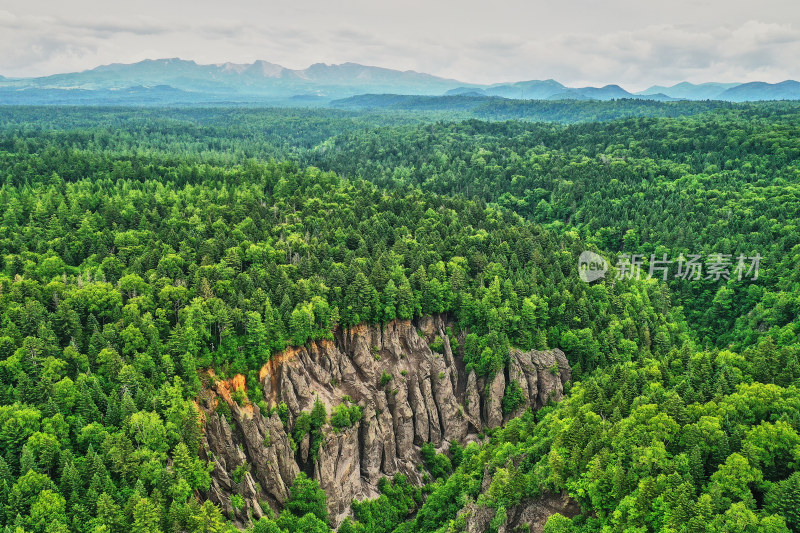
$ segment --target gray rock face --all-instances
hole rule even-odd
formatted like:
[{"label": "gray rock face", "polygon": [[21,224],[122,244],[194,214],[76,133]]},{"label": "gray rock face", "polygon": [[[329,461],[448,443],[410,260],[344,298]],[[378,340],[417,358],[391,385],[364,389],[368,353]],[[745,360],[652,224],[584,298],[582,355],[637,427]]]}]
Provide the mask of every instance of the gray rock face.
[{"label": "gray rock face", "polygon": [[467,378],[465,401],[464,399],[466,413],[472,429],[477,432],[482,427],[481,404],[481,399],[480,386],[474,370],[470,372]]},{"label": "gray rock face", "polygon": [[506,384],[504,373],[498,373],[490,383],[488,389],[488,394],[484,401],[484,419],[489,428],[497,427],[501,425],[503,420],[502,401],[505,392]]},{"label": "gray rock face", "polygon": [[548,518],[557,512],[571,519],[581,513],[580,507],[576,501],[569,497],[567,493],[546,493],[536,499],[524,501],[508,514],[507,531],[524,531],[526,525],[531,533],[542,533]]},{"label": "gray rock face", "polygon": [[[518,505],[506,511],[506,521],[498,527],[498,533],[542,533],[549,517],[556,513],[572,518],[580,513],[580,508],[577,502],[564,493],[559,494],[546,492],[538,498],[524,500]],[[490,524],[495,517],[497,510],[490,507],[481,506],[471,501],[458,513],[466,519],[465,533],[482,533],[488,530]]]},{"label": "gray rock face", "polygon": [[[466,522],[465,533],[483,533],[488,530],[490,524],[495,516],[496,512],[494,508],[479,506],[474,503],[469,503],[461,512],[466,518]],[[498,533],[505,533],[505,525],[498,527]]]},{"label": "gray rock face", "polygon": [[[233,430],[224,415],[220,416],[213,412],[205,412],[206,423],[201,456],[213,461],[212,483],[208,497],[229,514],[233,513],[239,522],[247,524],[249,515],[259,519],[264,513],[262,506],[266,504],[275,509],[280,509],[288,498],[290,485],[299,473],[299,469],[281,421],[275,413],[267,419],[256,404],[242,408],[234,402],[230,402],[231,416],[238,431]],[[245,505],[238,510],[233,507],[230,496],[235,493],[241,495]],[[238,467],[240,475],[235,475]],[[219,401],[225,401],[224,395]]]},{"label": "gray rock face", "polygon": [[[452,442],[466,443],[487,427],[495,427],[529,407],[539,408],[550,400],[561,400],[564,385],[570,378],[570,368],[561,350],[537,352],[512,351],[509,371],[495,376],[487,388],[486,379],[465,371],[462,344],[448,337],[446,320],[439,315],[412,322],[396,320],[382,327],[361,326],[336,331],[334,340],[317,341],[275,355],[259,372],[265,402],[271,409],[284,402],[289,409],[288,428],[301,413],[310,411],[317,398],[325,404],[329,414],[345,400],[362,407],[363,418],[354,426],[336,431],[327,424],[323,429],[323,440],[316,458],[310,457],[308,438],[296,444],[296,451],[290,446],[287,432],[277,414],[266,417],[254,403],[241,408],[231,399],[230,390],[244,386],[244,380],[217,383],[215,397],[231,406],[231,421],[221,417],[211,408],[203,409],[206,421],[204,443],[208,456],[214,458],[213,484],[207,496],[246,525],[248,513],[258,518],[266,504],[278,511],[288,497],[288,488],[301,469],[317,479],[327,494],[331,521],[337,526],[350,512],[351,500],[376,497],[378,479],[402,473],[413,483],[421,483],[420,447],[429,441],[439,450],[447,450]],[[516,381],[524,392],[525,402],[516,413],[503,415],[502,400],[508,380]],[[232,492],[243,494],[245,508],[234,511],[229,499]],[[246,461],[251,471],[237,484],[232,473]],[[442,340],[442,353],[434,352],[429,345],[438,338]]]},{"label": "gray rock face", "polygon": [[528,408],[539,409],[551,401],[556,402],[563,398],[564,390],[564,384],[571,380],[571,369],[563,352],[558,349],[543,351],[532,350],[527,353],[513,348],[510,354],[509,375],[509,380],[517,382],[523,392],[524,402],[517,411],[506,415],[504,421],[518,416]]},{"label": "gray rock face", "polygon": [[331,431],[326,431],[325,438],[319,450],[319,458],[316,462],[314,476],[320,483],[321,488],[328,494],[336,494],[340,497],[329,499],[329,512],[332,517],[346,516],[349,511],[350,502],[354,499],[362,499],[366,496],[378,495],[376,490],[373,495],[368,492],[369,487],[364,487],[361,480],[360,456],[354,451],[359,449],[359,433],[358,428],[352,427],[338,433]]}]

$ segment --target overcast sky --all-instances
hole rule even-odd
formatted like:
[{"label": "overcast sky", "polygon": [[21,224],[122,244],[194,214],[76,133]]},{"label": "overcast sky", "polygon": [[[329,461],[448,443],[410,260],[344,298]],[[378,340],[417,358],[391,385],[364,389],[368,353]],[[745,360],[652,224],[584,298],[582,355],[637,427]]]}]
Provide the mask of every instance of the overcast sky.
[{"label": "overcast sky", "polygon": [[348,61],[400,69],[410,69],[471,82],[494,82],[553,78],[572,86],[618,83],[635,91],[654,84],[669,84],[679,81],[780,81],[791,78],[800,79],[800,0],[549,0],[403,0],[285,0],[278,2],[267,0],[57,0],[0,0],[0,76],[34,76],[82,70],[113,62],[133,62],[148,58],[181,57],[203,63],[269,61],[291,68],[304,68],[315,62],[340,63]]}]

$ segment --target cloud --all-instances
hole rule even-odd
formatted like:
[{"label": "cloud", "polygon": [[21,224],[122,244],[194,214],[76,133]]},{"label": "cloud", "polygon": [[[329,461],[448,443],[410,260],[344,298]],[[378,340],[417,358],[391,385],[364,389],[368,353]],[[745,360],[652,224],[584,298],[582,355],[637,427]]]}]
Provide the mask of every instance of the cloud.
[{"label": "cloud", "polygon": [[[342,63],[347,61],[424,72],[478,83],[553,78],[573,86],[618,83],[629,89],[641,89],[650,84],[683,81],[781,81],[788,78],[800,78],[800,30],[790,15],[782,22],[745,18],[734,23],[722,20],[716,24],[666,22],[639,24],[632,17],[627,26],[608,16],[594,25],[548,26],[542,15],[531,19],[531,28],[519,21],[492,19],[490,11],[458,12],[457,18],[440,27],[420,11],[398,12],[395,22],[385,12],[360,14],[370,5],[358,2],[351,7],[353,11],[334,18],[312,6],[282,7],[247,17],[232,9],[221,16],[192,15],[157,16],[151,8],[134,15],[90,14],[79,18],[73,11],[62,16],[51,10],[45,15],[0,10],[0,75],[30,76],[75,71],[113,62],[132,62],[147,58],[180,57],[204,63],[247,62],[262,59],[292,68],[303,68],[314,62]],[[421,20],[419,25],[408,25],[409,17]],[[653,17],[645,13],[638,18],[649,22]],[[565,13],[576,15],[571,4]]]},{"label": "cloud", "polygon": [[639,29],[597,34],[581,33],[566,33],[553,38],[534,38],[521,45],[507,39],[490,40],[476,39],[467,44],[463,58],[446,69],[451,73],[473,70],[482,78],[531,79],[552,77],[575,84],[619,83],[640,88],[650,82],[675,82],[683,80],[706,81],[717,79],[724,81],[749,81],[759,78],[774,81],[800,76],[800,68],[792,58],[800,57],[800,31],[789,25],[767,24],[756,21],[749,21],[737,27],[722,26],[710,29],[663,24],[644,27]]},{"label": "cloud", "polygon": [[88,22],[72,20],[63,22],[64,26],[74,28],[94,35],[100,37],[104,37],[121,34],[149,35],[166,34],[174,29],[174,26],[145,18],[120,20],[116,18],[106,17],[104,18],[92,20]]}]

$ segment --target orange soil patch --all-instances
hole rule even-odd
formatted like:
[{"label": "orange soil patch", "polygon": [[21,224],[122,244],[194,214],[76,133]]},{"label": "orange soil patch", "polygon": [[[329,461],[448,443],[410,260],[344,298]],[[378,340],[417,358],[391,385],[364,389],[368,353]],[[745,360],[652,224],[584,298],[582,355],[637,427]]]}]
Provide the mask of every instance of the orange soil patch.
[{"label": "orange soil patch", "polygon": [[[227,380],[216,380],[214,369],[208,369],[208,375],[216,381],[214,389],[218,396],[223,398],[229,406],[233,406],[235,402],[232,398],[231,393],[234,391],[241,389],[247,392],[246,380],[245,376],[241,374],[238,374]],[[252,402],[249,402],[245,405],[241,408],[250,415],[254,413]]]},{"label": "orange soil patch", "polygon": [[269,377],[271,386],[269,404],[271,408],[277,405],[277,389],[278,385],[277,378],[277,373],[279,366],[294,359],[298,356],[296,355],[303,349],[300,347],[291,347],[283,351],[273,355],[267,363],[263,365],[259,372],[259,381],[262,382]]}]

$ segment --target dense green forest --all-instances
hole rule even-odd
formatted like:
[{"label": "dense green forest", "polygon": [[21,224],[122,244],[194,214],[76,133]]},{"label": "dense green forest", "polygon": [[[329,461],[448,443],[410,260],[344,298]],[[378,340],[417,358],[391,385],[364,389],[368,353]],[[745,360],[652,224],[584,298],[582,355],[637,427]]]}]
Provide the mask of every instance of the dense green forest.
[{"label": "dense green forest", "polygon": [[[0,521],[7,531],[223,531],[231,527],[219,509],[201,497],[209,485],[211,466],[198,458],[201,422],[194,402],[211,368],[221,377],[244,373],[251,397],[259,397],[258,370],[276,351],[330,336],[335,328],[447,313],[464,336],[466,366],[487,377],[505,369],[510,348],[563,348],[573,368],[573,383],[564,401],[513,420],[480,444],[451,447],[448,457],[422,447],[431,484],[416,488],[401,476],[380,483],[381,498],[353,504],[353,515],[339,532],[463,532],[466,502],[493,509],[495,532],[515,505],[546,492],[568,491],[584,511],[574,519],[553,516],[546,531],[800,531],[800,236],[798,232],[800,107],[792,104],[704,105],[693,103],[673,115],[596,121],[597,106],[619,106],[623,118],[630,103],[594,103],[563,112],[553,123],[484,121],[438,113],[215,109],[151,110],[2,108],[0,118]],[[758,280],[617,279],[616,269],[591,285],[578,278],[577,257],[589,248],[613,260],[615,253],[762,255]],[[315,481],[300,475],[285,510],[252,526],[259,533],[330,531],[324,495]],[[322,410],[313,424],[340,424]]]},{"label": "dense green forest", "polygon": [[517,122],[491,123],[474,121],[345,133],[334,138],[316,160],[320,166],[367,179],[385,187],[413,186],[442,194],[458,194],[495,203],[556,229],[573,230],[603,251],[677,256],[681,254],[760,254],[768,267],[756,285],[688,283],[676,279],[670,284],[705,345],[745,347],[754,343],[766,329],[789,327],[780,337],[791,343],[797,332],[791,326],[800,309],[798,263],[800,206],[799,125],[793,106],[766,107],[763,115],[746,109],[675,120],[633,119],[608,123],[589,123],[565,127]]},{"label": "dense green forest", "polygon": [[[719,101],[695,101],[665,102],[642,99],[626,99],[610,101],[592,100],[547,100],[513,99],[501,97],[460,95],[446,96],[429,96],[382,94],[367,94],[331,101],[331,107],[349,110],[389,111],[439,113],[445,113],[458,118],[475,118],[483,120],[520,120],[542,122],[572,123],[613,120],[636,117],[675,117],[699,114],[717,109],[734,109],[730,103]],[[735,108],[746,107],[737,104]]]}]

